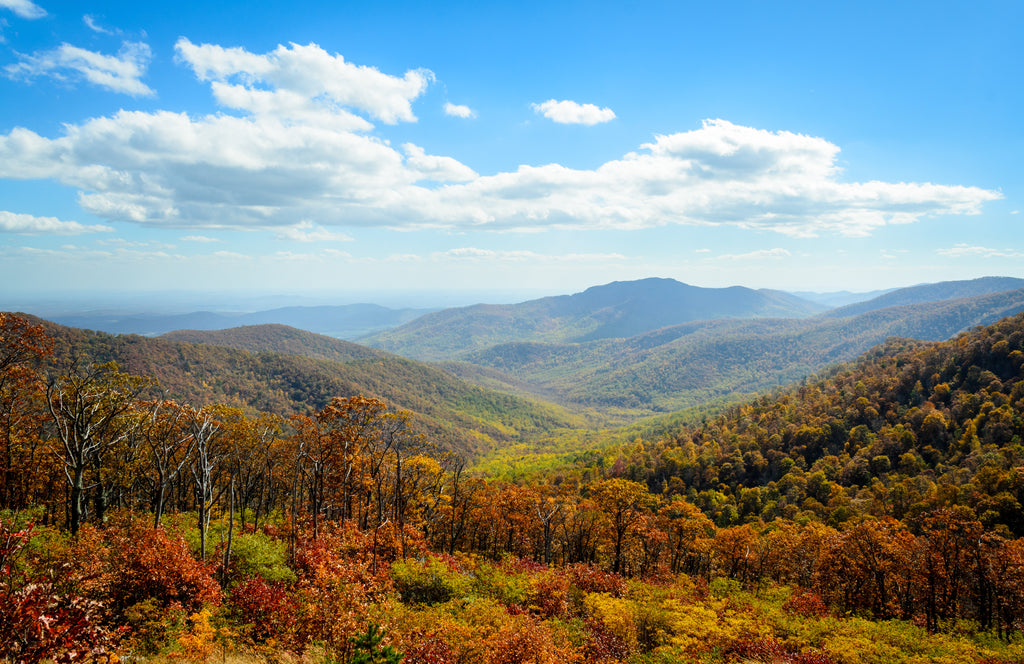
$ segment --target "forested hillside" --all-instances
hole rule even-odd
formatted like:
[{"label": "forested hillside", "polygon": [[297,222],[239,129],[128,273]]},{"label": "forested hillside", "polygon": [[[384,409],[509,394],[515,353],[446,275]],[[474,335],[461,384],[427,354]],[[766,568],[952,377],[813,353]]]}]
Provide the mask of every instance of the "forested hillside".
[{"label": "forested hillside", "polygon": [[[1024,520],[1024,313],[943,342],[894,340],[825,378],[777,392],[664,436],[594,447],[516,481],[466,473],[465,461],[440,449],[410,416],[370,397],[340,396],[287,418],[215,404],[202,406],[163,399],[150,376],[84,361],[44,375],[81,335],[96,358],[128,342],[139,360],[143,349],[160,349],[156,363],[203,347],[48,328],[5,314],[0,317],[0,594],[0,656],[13,661],[123,657],[174,660],[455,663],[667,662],[836,664],[910,662],[1006,664],[1024,659]],[[251,354],[215,348],[242,365]]]},{"label": "forested hillside", "polygon": [[[282,349],[278,352],[251,352],[229,347],[130,335],[112,335],[42,323],[55,342],[54,366],[66,366],[73,361],[99,363],[115,361],[127,372],[158,378],[161,389],[170,397],[200,406],[213,403],[226,403],[252,412],[261,411],[286,416],[293,413],[308,413],[324,407],[334,396],[366,395],[381,398],[413,414],[418,426],[445,446],[471,456],[513,439],[574,425],[574,419],[560,408],[470,385],[441,370],[414,361],[353,344],[280,326],[258,326],[211,334],[212,340],[244,347]],[[289,350],[302,348],[302,355],[287,354]]]},{"label": "forested hillside", "polygon": [[[670,327],[634,337],[574,344],[518,343],[500,344],[467,356],[466,362],[498,371],[541,396],[564,404],[595,408],[624,417],[678,410],[721,400],[731,400],[790,383],[817,372],[834,363],[849,361],[890,336],[943,341],[959,332],[1024,310],[1024,289],[967,298],[880,309],[849,318],[816,317],[804,320],[786,319],[701,321]],[[497,385],[496,376],[481,376],[475,368],[447,363],[448,369],[472,381],[481,377]]]},{"label": "forested hillside", "polygon": [[854,303],[831,310],[823,315],[837,318],[848,317],[874,310],[890,307],[953,299],[959,299],[1002,292],[1024,288],[1024,279],[1005,277],[984,277],[971,280],[941,282],[933,284],[926,284],[894,290],[865,301]]},{"label": "forested hillside", "polygon": [[170,341],[220,346],[253,352],[273,352],[339,362],[348,362],[358,360],[393,357],[390,353],[285,325],[266,324],[235,327],[229,329],[208,331],[192,330],[176,330],[160,336]]}]

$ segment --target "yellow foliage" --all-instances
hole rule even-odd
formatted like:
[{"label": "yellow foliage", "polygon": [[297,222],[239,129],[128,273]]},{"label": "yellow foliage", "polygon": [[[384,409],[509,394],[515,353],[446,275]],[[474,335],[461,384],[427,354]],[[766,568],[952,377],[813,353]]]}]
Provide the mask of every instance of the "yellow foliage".
[{"label": "yellow foliage", "polygon": [[182,656],[190,662],[206,662],[212,655],[217,646],[218,637],[224,637],[230,634],[225,630],[217,630],[211,623],[211,610],[203,608],[200,612],[192,614],[189,618],[192,628],[178,637],[178,642],[182,649]]},{"label": "yellow foliage", "polygon": [[713,600],[688,604],[684,604],[674,599],[667,599],[662,605],[669,613],[672,632],[671,645],[691,654],[708,651],[715,647],[743,638],[748,639],[765,639],[772,636],[772,630],[752,613],[738,611],[736,607],[728,600]]},{"label": "yellow foliage", "polygon": [[632,650],[637,646],[637,631],[635,607],[631,601],[625,599],[613,597],[606,593],[590,593],[584,597],[584,606],[588,615],[601,622],[608,631],[621,639]]}]

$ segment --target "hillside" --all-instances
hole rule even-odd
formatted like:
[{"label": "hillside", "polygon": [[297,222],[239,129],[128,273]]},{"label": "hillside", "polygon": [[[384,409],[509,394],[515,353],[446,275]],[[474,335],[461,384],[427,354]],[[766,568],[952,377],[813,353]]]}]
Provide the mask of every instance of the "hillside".
[{"label": "hillside", "polygon": [[[506,374],[510,380],[533,388],[537,394],[567,404],[613,410],[625,415],[678,410],[724,398],[735,401],[738,397],[784,385],[814,373],[833,363],[849,361],[890,336],[936,341],[945,340],[958,333],[1024,310],[1024,289],[997,294],[880,309],[840,320],[825,316],[802,320],[786,319],[701,321],[666,328],[622,340],[605,340],[575,344],[511,343],[499,345],[467,355],[464,362]],[[445,366],[469,380],[477,380],[477,371],[454,364]],[[490,375],[490,385],[497,385],[496,376]]]},{"label": "hillside", "polygon": [[1024,288],[1024,279],[1005,277],[984,277],[972,280],[942,282],[909,287],[890,291],[869,300],[854,303],[833,309],[822,316],[833,318],[843,318],[857,315],[871,311],[890,307],[953,299],[959,299],[1020,289]]},{"label": "hillside", "polygon": [[[132,373],[155,376],[168,396],[197,405],[220,402],[286,416],[296,413],[308,413],[322,408],[333,396],[365,395],[381,398],[391,406],[412,412],[417,427],[436,441],[471,456],[508,441],[574,425],[574,420],[558,407],[527,400],[470,385],[437,368],[399,357],[365,349],[365,358],[339,362],[274,352],[253,353],[233,348],[133,335],[114,335],[65,327],[39,320],[56,340],[56,361],[117,362],[123,369]],[[236,336],[244,339],[249,332],[243,331]],[[288,341],[288,329],[281,337]]]},{"label": "hillside", "polygon": [[253,352],[271,352],[301,356],[337,362],[384,358],[388,353],[331,337],[284,325],[274,324],[262,324],[237,327],[224,330],[177,330],[160,336],[170,341],[204,344],[233,348]]},{"label": "hillside", "polygon": [[658,443],[625,455],[621,462],[628,475],[656,487],[684,493],[721,526],[755,519],[810,518],[836,525],[863,513],[915,522],[923,515],[939,508],[968,508],[987,529],[1024,536],[1022,464],[1024,455],[1024,313],[936,344],[895,339],[870,351],[857,364],[841,368],[831,377],[736,407],[698,427],[686,427]]},{"label": "hillside", "polygon": [[700,288],[669,279],[652,278],[628,282],[615,282],[570,295],[549,297],[511,305],[479,305],[445,310],[425,315],[398,328],[363,338],[360,342],[417,359],[439,361],[463,358],[474,352],[502,343],[519,342],[576,343],[633,336],[665,327],[697,320],[728,318],[806,317],[822,311],[825,307],[780,291],[756,290],[737,286],[728,288]]}]

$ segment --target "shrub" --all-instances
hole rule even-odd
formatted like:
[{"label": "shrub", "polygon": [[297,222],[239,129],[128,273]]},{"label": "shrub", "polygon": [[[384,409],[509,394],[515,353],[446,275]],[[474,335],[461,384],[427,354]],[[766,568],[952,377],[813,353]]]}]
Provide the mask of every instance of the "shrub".
[{"label": "shrub", "polygon": [[464,597],[470,593],[471,585],[469,579],[452,569],[442,561],[429,555],[419,561],[413,560],[397,561],[392,566],[392,577],[394,585],[403,602],[430,605],[443,603],[455,598]]},{"label": "shrub", "polygon": [[241,578],[257,576],[268,582],[284,582],[289,583],[295,581],[296,575],[287,565],[287,542],[274,539],[261,532],[239,534],[232,541],[232,565],[234,573]]},{"label": "shrub", "polygon": [[294,637],[297,620],[297,607],[282,583],[268,583],[264,578],[255,576],[238,583],[231,591],[228,601],[232,616],[242,625],[246,626],[246,634],[254,643],[289,643]]},{"label": "shrub", "polygon": [[62,592],[54,579],[58,576],[50,570],[33,569],[23,556],[36,534],[32,525],[17,529],[10,523],[0,519],[0,660],[30,664],[48,660],[63,662],[106,658],[109,649],[115,641],[116,633],[104,629],[99,623],[98,617],[102,607],[99,603]]}]

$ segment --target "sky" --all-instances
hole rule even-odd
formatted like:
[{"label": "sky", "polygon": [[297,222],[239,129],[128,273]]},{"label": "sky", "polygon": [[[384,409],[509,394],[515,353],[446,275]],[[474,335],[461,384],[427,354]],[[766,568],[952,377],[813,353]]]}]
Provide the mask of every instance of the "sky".
[{"label": "sky", "polygon": [[742,286],[803,291],[862,291],[992,275],[1024,277],[1024,164],[1024,3],[1018,2],[507,2],[76,2],[0,0],[0,299],[182,291],[368,300],[359,294],[394,292],[567,293],[616,280],[667,277],[703,287]]}]

